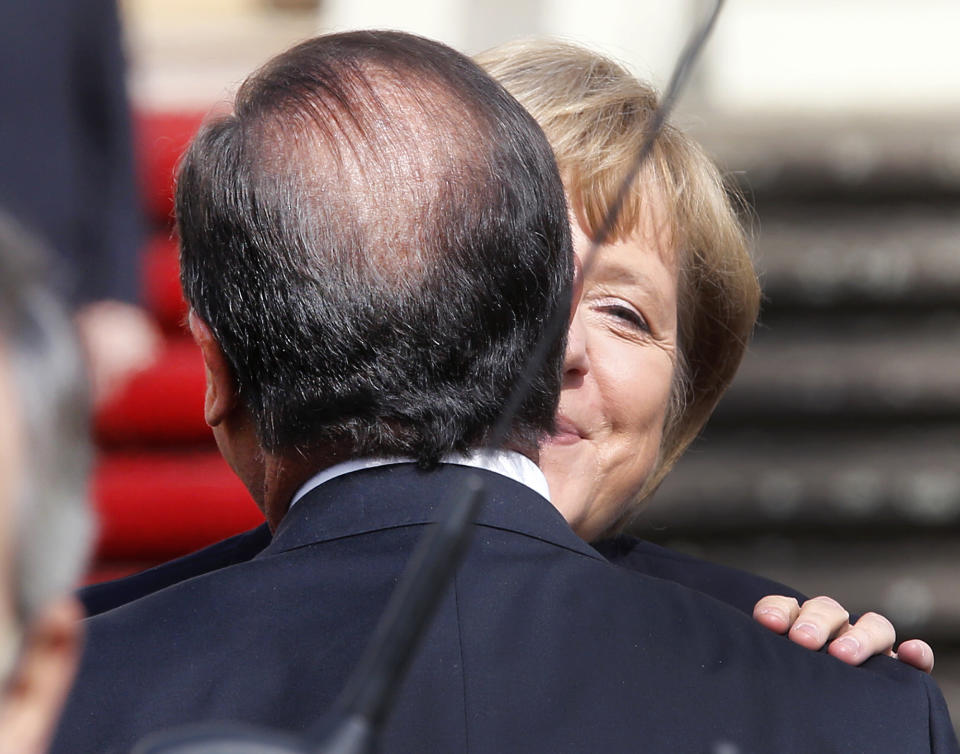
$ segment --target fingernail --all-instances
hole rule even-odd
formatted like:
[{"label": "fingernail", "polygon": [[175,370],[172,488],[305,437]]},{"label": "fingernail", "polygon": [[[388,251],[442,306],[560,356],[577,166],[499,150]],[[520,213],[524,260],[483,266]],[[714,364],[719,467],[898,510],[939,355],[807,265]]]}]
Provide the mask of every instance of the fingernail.
[{"label": "fingernail", "polygon": [[786,622],[787,618],[785,612],[780,609],[772,607],[763,607],[756,611],[757,615],[762,615],[774,617],[780,621]]},{"label": "fingernail", "polygon": [[857,655],[861,648],[861,644],[856,638],[848,636],[844,636],[832,643],[835,650],[848,655]]},{"label": "fingernail", "polygon": [[810,623],[798,623],[793,626],[791,633],[798,634],[807,637],[814,641],[820,641],[819,632],[816,626]]}]

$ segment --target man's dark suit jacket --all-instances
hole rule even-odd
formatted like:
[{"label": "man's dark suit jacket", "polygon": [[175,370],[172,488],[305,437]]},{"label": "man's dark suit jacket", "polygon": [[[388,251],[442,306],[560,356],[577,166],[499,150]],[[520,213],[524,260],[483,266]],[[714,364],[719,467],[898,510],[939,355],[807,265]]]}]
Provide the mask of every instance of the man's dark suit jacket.
[{"label": "man's dark suit jacket", "polygon": [[123,751],[149,730],[201,720],[236,720],[297,731],[307,729],[328,709],[360,655],[420,533],[467,473],[482,474],[487,496],[470,551],[443,601],[405,680],[385,732],[383,751],[556,752],[628,751],[673,752],[831,752],[952,752],[958,750],[943,699],[928,676],[882,657],[858,669],[784,641],[734,609],[681,586],[616,567],[575,536],[551,504],[522,485],[495,474],[448,465],[427,473],[407,464],[371,469],[339,477],[312,491],[288,513],[270,544],[252,559],[184,581],[88,620],[88,648],[53,750],[74,753]]},{"label": "man's dark suit jacket", "polygon": [[[629,536],[619,536],[593,543],[593,547],[612,563],[651,576],[675,582],[704,593],[751,615],[756,602],[763,596],[774,594],[792,596],[802,603],[807,597],[791,587],[748,572],[707,561]],[[184,580],[249,560],[261,552],[272,540],[267,524],[263,525],[216,543],[196,552],[126,577],[84,587],[77,594],[88,616],[98,615]]]}]

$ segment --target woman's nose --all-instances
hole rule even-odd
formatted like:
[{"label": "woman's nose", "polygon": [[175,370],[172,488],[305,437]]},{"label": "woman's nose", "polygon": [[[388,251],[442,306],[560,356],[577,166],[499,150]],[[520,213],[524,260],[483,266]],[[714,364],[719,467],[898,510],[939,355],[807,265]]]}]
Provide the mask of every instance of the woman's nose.
[{"label": "woman's nose", "polygon": [[580,310],[584,282],[582,262],[578,254],[574,254],[574,276],[564,369],[564,374],[584,374],[588,368],[588,362],[586,350],[586,329]]},{"label": "woman's nose", "polygon": [[578,306],[572,314],[568,330],[567,343],[564,365],[564,375],[584,375],[589,369],[589,360],[587,352],[587,331]]},{"label": "woman's nose", "polygon": [[578,310],[582,296],[584,283],[583,268],[582,262],[578,254],[573,254],[574,270],[572,293],[570,305],[570,320],[572,324]]}]

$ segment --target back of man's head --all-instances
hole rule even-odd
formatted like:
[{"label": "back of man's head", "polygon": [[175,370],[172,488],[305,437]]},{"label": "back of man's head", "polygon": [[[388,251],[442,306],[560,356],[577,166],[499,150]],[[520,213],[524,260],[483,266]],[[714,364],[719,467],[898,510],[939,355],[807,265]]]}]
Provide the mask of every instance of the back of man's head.
[{"label": "back of man's head", "polygon": [[[442,454],[483,445],[550,314],[567,309],[573,263],[565,202],[551,150],[535,122],[505,91],[467,58],[438,43],[397,32],[358,32],[311,39],[274,59],[245,82],[237,95],[234,113],[205,126],[188,151],[179,174],[176,202],[184,289],[191,307],[209,326],[224,353],[263,447],[274,453],[331,445],[354,455],[406,455],[432,465]],[[515,447],[532,448],[552,422],[560,381],[563,343],[557,342],[537,375],[507,439]]]}]

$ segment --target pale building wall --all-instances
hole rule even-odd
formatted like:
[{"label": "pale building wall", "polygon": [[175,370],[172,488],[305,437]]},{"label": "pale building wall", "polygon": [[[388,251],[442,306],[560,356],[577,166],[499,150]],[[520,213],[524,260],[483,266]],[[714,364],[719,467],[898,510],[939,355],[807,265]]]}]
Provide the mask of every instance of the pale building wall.
[{"label": "pale building wall", "polygon": [[[403,29],[433,37],[471,53],[520,36],[535,34],[558,35],[585,43],[626,62],[638,74],[663,87],[691,28],[712,4],[707,0],[388,0],[323,0],[316,12],[278,11],[257,0],[123,0],[132,62],[131,83],[135,102],[150,106],[195,106],[226,98],[242,78],[271,55],[298,40],[322,31],[371,27]],[[960,59],[955,40],[960,31],[959,0],[825,0],[729,0],[685,98],[684,109],[695,112],[828,115],[892,113],[897,115],[960,112]]]},{"label": "pale building wall", "polygon": [[697,9],[704,4],[699,0],[675,0],[671,2],[652,0],[492,0],[419,0],[415,3],[399,4],[390,0],[325,0],[318,15],[318,25],[321,31],[341,30],[355,28],[395,28],[429,36],[471,54],[518,37],[534,35],[555,35],[587,44],[627,63],[641,75],[651,77],[659,83],[665,82]]},{"label": "pale building wall", "polygon": [[859,113],[960,110],[960,53],[956,42],[960,33],[960,3],[956,0],[925,0],[907,3],[900,0],[804,0],[739,0],[728,3],[710,48],[705,74],[710,79],[707,88],[713,106],[731,110],[800,111],[812,113],[854,112]]}]

